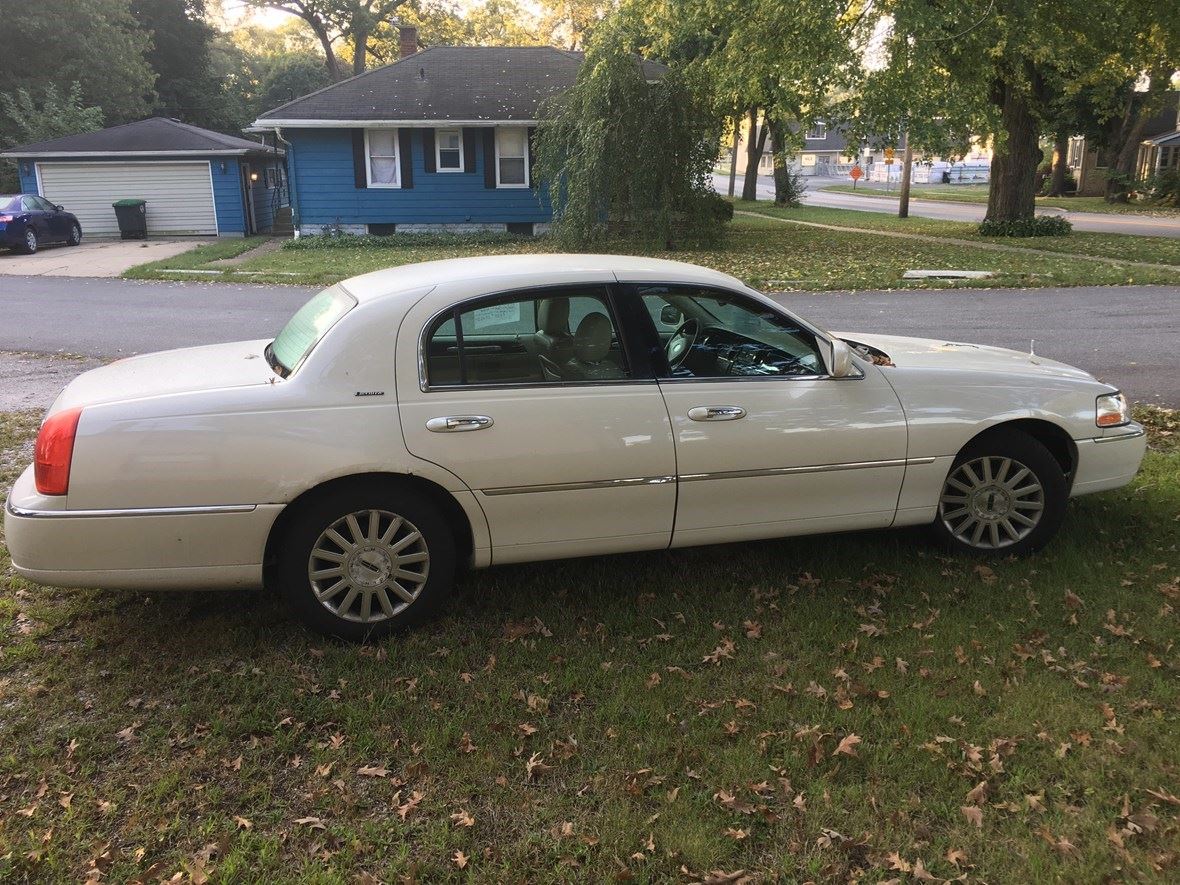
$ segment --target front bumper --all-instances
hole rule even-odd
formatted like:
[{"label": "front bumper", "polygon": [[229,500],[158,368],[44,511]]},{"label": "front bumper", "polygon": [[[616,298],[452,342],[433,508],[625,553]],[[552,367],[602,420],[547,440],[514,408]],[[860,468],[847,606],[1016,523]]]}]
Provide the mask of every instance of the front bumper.
[{"label": "front bumper", "polygon": [[5,537],[14,568],[25,579],[51,586],[120,589],[224,589],[262,586],[262,555],[271,529],[283,505],[239,505],[193,508],[156,508],[144,510],[72,511],[59,508],[65,502],[36,494],[31,466],[19,477],[6,502],[4,520]]},{"label": "front bumper", "polygon": [[1146,432],[1140,424],[1132,422],[1128,425],[1110,430],[1103,436],[1076,441],[1078,456],[1078,463],[1071,492],[1074,496],[1103,491],[1121,487],[1131,482],[1137,473],[1146,450]]}]

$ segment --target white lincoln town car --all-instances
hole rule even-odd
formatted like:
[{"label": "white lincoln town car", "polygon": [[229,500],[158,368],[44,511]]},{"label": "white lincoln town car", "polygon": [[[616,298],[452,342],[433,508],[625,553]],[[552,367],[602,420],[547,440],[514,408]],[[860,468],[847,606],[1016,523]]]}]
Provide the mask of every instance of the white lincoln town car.
[{"label": "white lincoln town car", "polygon": [[126,359],[81,375],[64,390],[47,414],[35,444],[35,463],[14,483],[4,525],[15,570],[33,581],[56,586],[191,589],[272,586],[313,629],[355,640],[429,616],[446,599],[458,568],[892,526],[929,525],[945,544],[965,553],[1005,556],[1039,549],[1058,530],[1069,497],[1123,486],[1136,475],[1146,442],[1121,393],[1081,370],[1031,354],[942,340],[827,333],[725,274],[681,263],[619,256],[547,255],[473,258],[419,264],[357,276],[313,296],[273,339],[176,350]]}]

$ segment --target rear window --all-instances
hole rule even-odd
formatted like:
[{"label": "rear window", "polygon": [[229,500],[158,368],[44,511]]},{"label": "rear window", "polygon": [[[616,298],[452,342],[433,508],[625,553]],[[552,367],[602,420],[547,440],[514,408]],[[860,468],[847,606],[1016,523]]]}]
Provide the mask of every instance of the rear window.
[{"label": "rear window", "polygon": [[272,365],[284,377],[292,372],[306,357],[332,326],[357,304],[356,299],[338,286],[333,286],[314,296],[295,313],[268,348]]},{"label": "rear window", "polygon": [[10,204],[17,199],[18,195],[6,195],[0,194],[0,210],[11,208],[9,204]]}]

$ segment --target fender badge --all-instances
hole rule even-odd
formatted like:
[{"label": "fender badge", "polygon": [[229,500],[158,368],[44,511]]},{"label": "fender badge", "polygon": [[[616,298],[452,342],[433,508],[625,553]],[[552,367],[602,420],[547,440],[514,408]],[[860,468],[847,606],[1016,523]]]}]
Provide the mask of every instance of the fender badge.
[{"label": "fender badge", "polygon": [[355,394],[356,397],[371,397],[384,396],[386,392],[382,391],[357,391]]}]

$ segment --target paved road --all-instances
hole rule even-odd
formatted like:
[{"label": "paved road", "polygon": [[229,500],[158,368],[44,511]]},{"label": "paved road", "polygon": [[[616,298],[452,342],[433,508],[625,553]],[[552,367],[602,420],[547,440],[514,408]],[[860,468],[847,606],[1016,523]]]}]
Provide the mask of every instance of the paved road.
[{"label": "paved road", "polygon": [[[1037,215],[1060,215],[1066,218],[1080,231],[1127,234],[1145,236],[1180,237],[1180,217],[1155,217],[1064,211],[1047,207],[1037,209]],[[802,199],[808,205],[897,214],[897,198],[866,197],[840,192],[826,192],[819,189],[830,184],[848,184],[845,179],[806,179],[808,188]],[[912,199],[910,205],[911,215],[943,220],[979,222],[983,219],[986,208],[983,204],[960,203]],[[758,185],[759,199],[774,199],[773,178],[760,175]],[[720,193],[727,193],[728,176],[714,175],[714,186]],[[739,174],[735,191],[740,195],[743,178]]]},{"label": "paved road", "polygon": [[[932,337],[1025,349],[1036,338],[1036,353],[1077,365],[1122,388],[1134,399],[1180,406],[1180,285],[1176,286],[1100,287],[1018,290],[954,290],[839,293],[790,293],[777,296],[782,303],[825,327],[847,332],[864,331]],[[66,352],[101,357],[273,335],[312,290],[304,287],[181,282],[135,282],[119,280],[9,277],[0,281],[0,351]]]}]

